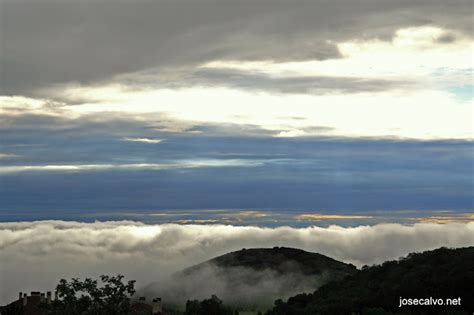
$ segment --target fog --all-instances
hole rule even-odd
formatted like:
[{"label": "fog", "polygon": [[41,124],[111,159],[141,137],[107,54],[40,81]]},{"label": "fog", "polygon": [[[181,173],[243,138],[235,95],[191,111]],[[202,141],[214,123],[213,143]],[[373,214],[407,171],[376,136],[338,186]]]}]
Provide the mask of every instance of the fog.
[{"label": "fog", "polygon": [[[345,228],[339,226],[298,228],[285,227],[269,228],[242,226],[210,225],[179,225],[175,224],[151,225],[128,221],[83,223],[66,221],[37,221],[0,223],[0,305],[17,298],[19,291],[52,290],[60,278],[81,277],[95,277],[103,273],[111,274],[122,273],[129,279],[137,279],[137,289],[148,287],[153,283],[156,288],[164,287],[171,275],[185,268],[225,253],[243,248],[280,246],[293,247],[320,253],[341,261],[359,266],[377,263],[390,259],[396,259],[411,252],[437,248],[442,246],[459,247],[474,245],[474,222],[441,224],[423,223],[411,225],[383,224]],[[200,284],[200,297],[211,293],[221,279],[207,278],[214,281],[194,281]],[[280,281],[271,274],[262,274],[262,288],[268,287],[267,292],[276,292],[280,289],[273,282]]]},{"label": "fog", "polygon": [[272,305],[274,301],[279,298],[285,299],[301,292],[312,292],[330,279],[331,275],[327,273],[309,277],[296,268],[287,272],[289,273],[282,274],[270,269],[256,270],[250,268],[238,267],[223,268],[210,264],[190,275],[175,274],[168,278],[151,284],[138,290],[137,296],[160,297],[167,303],[183,307],[188,299],[206,299],[215,294],[227,304],[237,306],[242,306],[249,309],[253,309]]}]

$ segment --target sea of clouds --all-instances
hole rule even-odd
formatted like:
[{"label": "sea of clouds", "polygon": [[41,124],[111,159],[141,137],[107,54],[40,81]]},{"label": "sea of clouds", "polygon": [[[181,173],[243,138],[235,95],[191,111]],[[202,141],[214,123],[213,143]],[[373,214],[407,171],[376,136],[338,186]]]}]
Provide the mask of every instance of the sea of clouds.
[{"label": "sea of clouds", "polygon": [[412,225],[390,224],[379,224],[370,226],[342,227],[337,226],[297,228],[289,227],[268,228],[247,226],[213,225],[186,225],[170,224],[154,225],[128,221],[117,221],[86,223],[66,221],[0,222],[0,305],[17,298],[19,291],[53,290],[59,278],[84,277],[95,277],[101,274],[123,274],[129,279],[136,279],[138,288],[147,286],[151,283],[165,282],[174,272],[225,253],[243,248],[283,246],[299,248],[320,253],[341,261],[354,264],[359,267],[398,258],[412,252],[428,250],[443,246],[452,247],[474,246],[474,222],[438,224],[432,223],[421,223]]}]

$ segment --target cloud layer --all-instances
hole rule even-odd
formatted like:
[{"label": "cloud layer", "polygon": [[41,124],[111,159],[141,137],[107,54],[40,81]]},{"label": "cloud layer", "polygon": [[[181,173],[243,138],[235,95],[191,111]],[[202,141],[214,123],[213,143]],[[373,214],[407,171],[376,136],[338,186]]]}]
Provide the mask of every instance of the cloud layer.
[{"label": "cloud layer", "polygon": [[442,246],[457,247],[474,245],[474,223],[418,224],[407,226],[396,224],[385,224],[347,228],[332,226],[327,228],[311,227],[301,229],[286,227],[272,228],[242,227],[219,225],[149,225],[128,221],[84,223],[59,221],[40,221],[36,222],[20,222],[0,223],[0,282],[2,286],[1,302],[6,302],[17,297],[18,291],[51,289],[60,277],[85,276],[95,276],[101,273],[124,273],[127,277],[137,279],[142,287],[151,282],[167,278],[171,273],[221,254],[242,248],[284,246],[301,248],[309,251],[318,252],[340,260],[358,265],[378,263],[388,259],[395,259],[410,252],[431,249]]},{"label": "cloud layer", "polygon": [[[0,111],[10,116],[51,115],[56,117],[85,119],[113,115],[133,116],[142,112],[141,122],[146,125],[153,121],[170,126],[161,130],[180,132],[204,124],[239,126],[228,131],[239,134],[250,125],[259,136],[288,137],[379,137],[429,139],[472,139],[472,2],[463,0],[444,1],[438,0],[361,0],[299,0],[290,4],[284,1],[157,0],[122,1],[102,0],[48,1],[8,0],[2,4],[2,82],[0,94],[8,97],[0,98]],[[155,139],[144,134],[122,138]],[[288,117],[305,117],[299,121]],[[35,103],[29,111],[23,110]]]},{"label": "cloud layer", "polygon": [[[472,2],[463,0],[447,1],[419,0],[413,1],[365,0],[356,2],[347,0],[319,1],[299,0],[292,4],[282,1],[186,1],[140,1],[136,2],[103,0],[97,1],[7,1],[2,4],[2,35],[4,44],[2,48],[2,86],[6,94],[30,91],[41,86],[74,81],[88,82],[106,79],[118,74],[138,71],[154,66],[161,68],[191,66],[213,60],[271,60],[275,61],[328,59],[340,57],[340,52],[334,43],[349,39],[391,38],[396,30],[409,26],[435,25],[461,32],[469,36],[472,32],[471,16]],[[440,42],[452,42],[457,36],[450,35],[442,38]]]},{"label": "cloud layer", "polygon": [[[58,115],[22,114],[1,115],[0,120],[1,157],[0,217],[17,220],[11,216],[33,213],[36,219],[57,218],[70,214],[69,210],[87,214],[105,211],[144,211],[186,209],[293,209],[314,211],[389,210],[438,210],[442,209],[471,210],[474,180],[470,171],[472,167],[472,144],[468,141],[426,141],[383,139],[356,139],[325,137],[292,138],[274,137],[279,131],[270,132],[253,125],[176,122],[163,115],[148,114],[134,115],[100,113],[77,118]],[[297,122],[304,121],[305,117],[293,115],[284,118]],[[166,139],[158,143],[151,143],[147,140]],[[141,141],[123,141],[128,138]],[[323,134],[328,129],[320,128]]]}]

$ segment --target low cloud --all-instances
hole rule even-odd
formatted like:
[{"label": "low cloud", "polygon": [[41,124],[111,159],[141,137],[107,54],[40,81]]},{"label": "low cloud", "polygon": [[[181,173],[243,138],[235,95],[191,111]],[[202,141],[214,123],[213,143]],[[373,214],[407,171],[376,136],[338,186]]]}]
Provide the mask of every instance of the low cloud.
[{"label": "low cloud", "polygon": [[358,215],[342,215],[322,214],[301,214],[296,216],[295,215],[295,219],[300,220],[309,220],[313,221],[326,220],[336,220],[343,219],[341,220],[354,219],[369,219],[373,218],[372,216]]},{"label": "low cloud", "polygon": [[342,261],[360,266],[366,264],[380,263],[388,259],[395,259],[411,252],[437,248],[442,246],[459,247],[474,245],[474,222],[438,224],[430,223],[416,224],[409,226],[397,224],[384,224],[346,228],[337,226],[298,228],[282,227],[270,228],[216,225],[178,225],[174,224],[150,225],[131,221],[86,223],[59,221],[39,221],[35,222],[20,222],[0,223],[0,281],[2,285],[0,302],[3,303],[17,297],[18,291],[52,289],[61,277],[73,277],[96,276],[102,273],[123,273],[128,277],[138,280],[138,286],[145,286],[152,282],[161,282],[174,272],[219,255],[242,248],[284,246],[300,248],[308,251],[320,253]]},{"label": "low cloud", "polygon": [[15,154],[4,153],[0,153],[0,159],[9,159],[14,158],[19,156]]},{"label": "low cloud", "polygon": [[57,165],[26,165],[4,166],[0,166],[0,174],[5,173],[28,172],[73,172],[90,171],[119,170],[160,170],[183,169],[203,168],[214,167],[245,167],[258,166],[263,164],[263,162],[255,160],[240,160],[236,159],[220,160],[214,160],[209,159],[205,160],[189,160],[175,161],[172,163],[146,163],[124,164],[79,164]]},{"label": "low cloud", "polygon": [[335,275],[325,271],[318,275],[314,274],[310,276],[302,272],[298,264],[287,263],[285,273],[281,273],[271,269],[256,270],[251,268],[239,267],[230,267],[222,268],[213,264],[207,264],[189,274],[178,273],[168,279],[153,283],[137,292],[139,296],[160,296],[167,303],[183,306],[188,299],[204,299],[216,294],[228,304],[239,306],[245,306],[250,309],[256,309],[271,306],[276,299],[281,298],[285,299],[302,292],[311,292],[330,280],[332,276],[338,279],[341,275]]},{"label": "low cloud", "polygon": [[142,138],[133,138],[127,137],[122,139],[123,141],[136,142],[148,143],[153,144],[157,144],[162,142],[163,141],[162,139],[158,139]]},{"label": "low cloud", "polygon": [[286,131],[282,131],[275,137],[286,138],[298,137],[306,135],[306,132],[297,129],[295,130]]},{"label": "low cloud", "polygon": [[474,222],[474,214],[452,214],[450,215],[435,215],[427,217],[418,218],[416,219],[418,222],[429,223],[441,223],[441,224],[445,223],[460,222]]}]

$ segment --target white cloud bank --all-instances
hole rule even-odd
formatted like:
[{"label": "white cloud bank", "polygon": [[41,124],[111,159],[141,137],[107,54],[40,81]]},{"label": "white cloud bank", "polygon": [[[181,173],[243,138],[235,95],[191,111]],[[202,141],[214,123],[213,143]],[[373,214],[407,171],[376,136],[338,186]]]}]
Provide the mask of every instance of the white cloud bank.
[{"label": "white cloud bank", "polygon": [[274,228],[249,227],[217,225],[178,225],[174,224],[150,225],[130,221],[85,223],[58,221],[39,221],[37,222],[22,222],[0,223],[0,304],[17,297],[18,291],[52,289],[60,277],[73,277],[96,276],[102,273],[123,273],[129,278],[138,279],[138,286],[145,286],[151,282],[163,280],[171,273],[221,254],[243,248],[283,246],[295,247],[314,252],[318,252],[336,259],[358,265],[379,263],[388,259],[395,259],[410,252],[427,250],[444,246],[453,247],[474,246],[474,222],[441,224],[427,223],[411,225],[385,224],[344,228],[338,226],[299,228],[282,227]]}]

